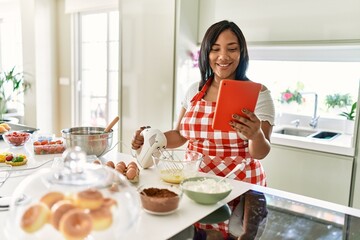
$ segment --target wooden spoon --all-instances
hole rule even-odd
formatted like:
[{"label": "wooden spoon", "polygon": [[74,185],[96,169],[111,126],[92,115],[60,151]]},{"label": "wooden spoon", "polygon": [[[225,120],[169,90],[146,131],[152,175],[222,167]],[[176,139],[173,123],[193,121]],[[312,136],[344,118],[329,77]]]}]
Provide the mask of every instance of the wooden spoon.
[{"label": "wooden spoon", "polygon": [[112,128],[119,120],[120,119],[118,115],[117,117],[114,118],[110,124],[106,127],[104,131],[105,133],[110,131]]}]

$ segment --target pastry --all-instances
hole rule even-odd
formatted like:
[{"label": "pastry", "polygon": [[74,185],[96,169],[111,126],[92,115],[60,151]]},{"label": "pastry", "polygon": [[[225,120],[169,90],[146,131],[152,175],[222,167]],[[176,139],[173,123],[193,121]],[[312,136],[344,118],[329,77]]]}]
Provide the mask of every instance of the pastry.
[{"label": "pastry", "polygon": [[50,192],[46,194],[39,200],[44,203],[51,209],[53,205],[57,202],[61,200],[64,200],[65,197],[63,193],[59,192]]},{"label": "pastry", "polygon": [[102,206],[104,199],[101,192],[96,189],[89,189],[77,193],[75,196],[75,205],[83,209],[88,209],[92,210],[97,209]]},{"label": "pastry", "polygon": [[73,209],[75,209],[75,207],[70,201],[64,200],[62,200],[53,205],[52,209],[51,207],[51,212],[50,223],[57,229],[59,229],[59,224],[61,219],[65,213]]},{"label": "pastry", "polygon": [[22,154],[8,154],[5,159],[5,163],[12,166],[21,166],[26,164],[27,163],[27,159],[26,155]]},{"label": "pastry", "polygon": [[106,229],[111,226],[113,220],[112,215],[112,214],[109,207],[108,207],[105,206],[98,209],[92,210],[89,213],[92,219],[93,225],[93,229],[97,231],[101,231]]},{"label": "pastry", "polygon": [[64,214],[60,220],[59,225],[59,230],[65,238],[65,239],[78,240],[86,238],[90,233],[93,227],[92,220],[89,214],[85,213],[83,210],[79,209],[72,209]]},{"label": "pastry", "polygon": [[32,233],[37,231],[43,227],[48,221],[50,212],[49,208],[43,203],[39,202],[29,207],[24,213],[21,219],[21,226],[23,230],[29,233]]}]

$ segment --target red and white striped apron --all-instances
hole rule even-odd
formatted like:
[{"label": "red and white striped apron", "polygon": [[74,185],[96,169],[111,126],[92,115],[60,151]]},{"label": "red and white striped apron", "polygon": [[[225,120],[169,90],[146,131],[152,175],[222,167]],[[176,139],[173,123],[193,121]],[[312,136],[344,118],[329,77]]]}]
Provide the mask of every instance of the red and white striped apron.
[{"label": "red and white striped apron", "polygon": [[[266,186],[266,177],[260,161],[252,158],[249,153],[248,148],[248,141],[240,138],[235,131],[229,132],[224,132],[212,129],[212,124],[216,102],[205,101],[203,97],[211,83],[212,79],[209,79],[200,92],[195,95],[191,101],[190,106],[184,115],[181,123],[180,134],[189,140],[188,149],[204,154],[204,159],[200,167],[201,172],[216,174],[218,176],[224,176],[232,170],[236,165],[240,164],[244,165],[240,169],[231,176],[235,179],[258,185]],[[196,227],[204,229],[213,229],[222,231],[225,238],[227,236],[228,228],[227,222],[209,225],[196,223]],[[239,201],[237,198],[228,204],[231,209],[235,208]]]}]

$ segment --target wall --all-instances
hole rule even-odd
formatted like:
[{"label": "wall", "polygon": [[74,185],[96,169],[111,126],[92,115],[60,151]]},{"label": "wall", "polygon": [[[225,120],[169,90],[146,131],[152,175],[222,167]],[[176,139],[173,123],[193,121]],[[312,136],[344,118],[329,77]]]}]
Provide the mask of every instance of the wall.
[{"label": "wall", "polygon": [[21,0],[22,25],[23,49],[23,69],[32,85],[29,93],[25,95],[25,116],[24,121],[25,125],[34,126],[45,132],[53,132],[58,123],[57,98],[58,94],[56,82],[57,76],[56,30],[56,11],[55,0]]},{"label": "wall", "polygon": [[145,0],[120,0],[120,23],[121,27],[120,32],[121,45],[120,60],[120,70],[121,74],[120,79],[120,117],[122,145],[124,152],[128,152],[130,143],[134,133],[140,126],[150,126],[164,131],[172,128],[173,114],[174,65],[175,17],[175,0],[155,0],[151,1]]},{"label": "wall", "polygon": [[317,42],[321,41],[330,42],[360,42],[360,1],[356,0],[345,0],[341,1],[333,0],[319,0],[315,1],[309,0],[274,0],[270,1],[256,0],[200,0],[199,40],[200,41],[206,29],[215,21],[226,19],[231,20],[237,23],[243,31],[246,38],[250,44],[255,43],[268,44],[272,42]]},{"label": "wall", "polygon": [[73,47],[71,43],[71,34],[73,29],[71,26],[72,22],[71,15],[65,13],[65,7],[64,0],[57,0],[57,23],[56,27],[57,31],[56,38],[58,39],[57,44],[58,66],[57,64],[58,76],[55,80],[56,84],[58,84],[58,105],[56,108],[58,111],[58,123],[55,127],[54,132],[60,134],[61,129],[72,127],[72,113],[74,112],[72,108],[73,97],[72,90],[73,92],[72,86],[75,79],[72,75],[73,68],[74,62],[71,56],[71,52]]},{"label": "wall", "polygon": [[178,118],[178,114],[181,108],[181,102],[189,85],[194,82],[200,80],[200,72],[198,68],[193,66],[193,62],[191,58],[191,53],[196,54],[196,52],[199,48],[197,44],[198,26],[199,0],[178,0],[176,8],[176,35],[175,80],[175,84],[174,123],[175,125]]}]

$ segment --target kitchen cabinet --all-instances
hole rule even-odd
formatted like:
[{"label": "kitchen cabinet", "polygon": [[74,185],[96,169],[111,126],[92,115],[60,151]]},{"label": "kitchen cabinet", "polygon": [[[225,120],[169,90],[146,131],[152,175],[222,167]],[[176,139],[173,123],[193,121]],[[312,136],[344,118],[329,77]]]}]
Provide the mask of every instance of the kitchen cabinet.
[{"label": "kitchen cabinet", "polygon": [[333,154],[303,149],[272,144],[272,148],[268,156],[262,161],[267,177],[269,187],[299,194],[332,202],[348,206],[349,203],[351,180],[354,157]]},{"label": "kitchen cabinet", "polygon": [[[359,135],[360,137],[359,117],[356,117],[355,121],[357,137],[356,146],[356,155],[354,166],[352,188],[352,195],[351,204],[350,206],[354,208],[360,209],[360,160],[359,162],[360,157],[360,153],[359,148],[360,150],[360,146]],[[357,116],[359,116],[359,111],[360,109],[358,109]],[[358,102],[358,107],[359,105],[359,100]]]},{"label": "kitchen cabinet", "polygon": [[[360,169],[359,162],[357,162],[354,167],[355,167],[356,171],[355,169],[353,192],[353,200],[351,206],[351,207],[355,208],[360,209]],[[357,159],[359,159],[358,157]]]},{"label": "kitchen cabinet", "polygon": [[270,1],[256,0],[200,0],[199,27],[198,41],[201,41],[207,28],[215,22],[226,19],[236,22],[242,30],[246,38],[249,43],[280,42],[310,42],[317,41],[336,42],[360,42],[360,1],[356,0],[345,0],[341,1],[333,0],[319,0],[315,1],[309,0],[298,1],[292,0],[274,0]]}]

